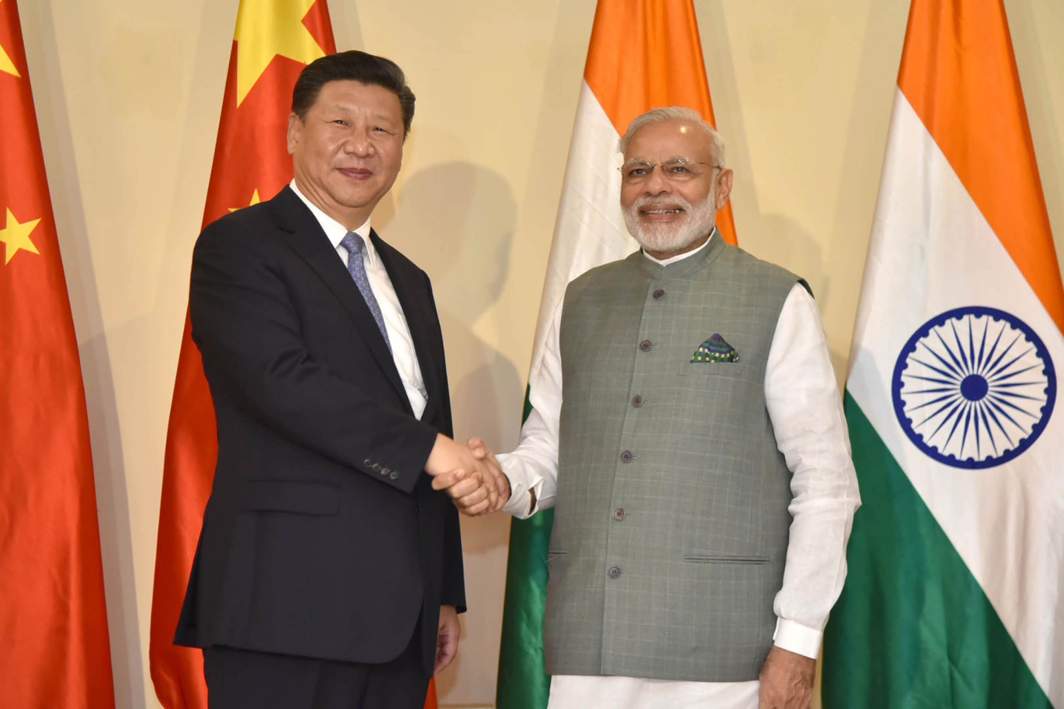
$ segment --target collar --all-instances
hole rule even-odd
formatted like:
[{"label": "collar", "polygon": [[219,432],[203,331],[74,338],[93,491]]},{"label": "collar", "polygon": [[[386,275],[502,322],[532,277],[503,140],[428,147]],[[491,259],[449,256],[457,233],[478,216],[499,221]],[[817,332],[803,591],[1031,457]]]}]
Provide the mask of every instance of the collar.
[{"label": "collar", "polygon": [[[309,209],[321,227],[335,251],[340,249],[340,243],[349,231],[345,226],[324,212],[301,192],[293,179],[289,185],[292,190]],[[376,264],[380,259],[370,237],[371,231],[371,222],[369,218],[360,226],[353,231],[364,241],[364,256],[367,266]]]},{"label": "collar", "polygon": [[648,253],[644,249],[642,252],[644,256],[652,262],[661,266],[666,266],[689,258],[699,253],[708,247],[717,233],[716,227],[714,226],[709,236],[705,242],[695,250],[663,259],[658,259]]}]

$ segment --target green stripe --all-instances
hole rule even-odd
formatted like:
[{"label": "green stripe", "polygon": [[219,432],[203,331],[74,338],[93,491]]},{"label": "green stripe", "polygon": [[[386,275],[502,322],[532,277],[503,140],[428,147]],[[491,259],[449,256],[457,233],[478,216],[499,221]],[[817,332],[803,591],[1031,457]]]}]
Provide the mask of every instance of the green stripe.
[{"label": "green stripe", "polygon": [[846,392],[845,407],[862,499],[848,547],[848,575],[844,591],[833,612],[825,634],[822,697],[824,709],[884,708],[957,709],[1045,708],[1051,705],[980,586],[902,470],[852,397]]},{"label": "green stripe", "polygon": [[[542,632],[547,590],[547,554],[554,514],[553,508],[525,520],[513,519],[511,527],[496,702],[497,709],[546,709],[549,693],[550,679],[545,670]],[[526,392],[524,419],[531,410]]]}]

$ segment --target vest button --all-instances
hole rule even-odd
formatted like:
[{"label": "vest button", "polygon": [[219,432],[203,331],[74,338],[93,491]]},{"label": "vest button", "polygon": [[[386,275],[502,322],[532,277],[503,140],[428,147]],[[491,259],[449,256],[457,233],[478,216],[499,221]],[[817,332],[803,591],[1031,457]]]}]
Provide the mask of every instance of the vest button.
[{"label": "vest button", "polygon": [[622,575],[622,571],[620,567],[616,566],[611,566],[608,571],[608,576],[612,579],[617,579]]},{"label": "vest button", "polygon": [[632,406],[636,408],[640,408],[644,402],[642,395],[635,395],[631,401]]},{"label": "vest button", "polygon": [[628,450],[624,450],[621,454],[621,459],[623,463],[630,463],[635,457],[633,453]]},{"label": "vest button", "polygon": [[646,352],[652,349],[653,344],[650,339],[645,339],[639,343],[639,349]]},{"label": "vest button", "polygon": [[623,521],[625,518],[625,511],[623,507],[615,509],[613,516],[614,520],[619,521]]},{"label": "vest button", "polygon": [[662,298],[665,294],[665,290],[659,288],[653,291],[653,298],[657,300]]}]

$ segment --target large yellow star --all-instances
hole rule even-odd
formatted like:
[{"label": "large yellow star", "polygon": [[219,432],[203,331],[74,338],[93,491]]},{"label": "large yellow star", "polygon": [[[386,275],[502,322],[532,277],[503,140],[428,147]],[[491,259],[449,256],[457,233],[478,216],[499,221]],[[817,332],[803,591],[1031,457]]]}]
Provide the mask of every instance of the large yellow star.
[{"label": "large yellow star", "polygon": [[309,63],[325,54],[302,21],[316,0],[242,0],[237,19],[235,37],[237,44],[237,100],[239,106],[275,56],[280,55],[304,64]]},{"label": "large yellow star", "polygon": [[[0,45],[0,72],[8,73],[16,77],[21,77],[10,57],[2,45]],[[0,0],[1,3],[4,0]]]},{"label": "large yellow star", "polygon": [[4,265],[9,264],[15,254],[22,250],[35,254],[39,254],[38,250],[31,240],[30,235],[42,219],[40,218],[21,223],[16,219],[11,209],[6,209],[6,226],[0,229],[0,243],[5,244],[5,252]]},{"label": "large yellow star", "polygon": [[[246,206],[253,206],[260,203],[261,199],[257,189],[255,189],[248,205]],[[229,212],[234,212],[244,208],[245,207],[240,207],[236,208],[229,208]]]}]

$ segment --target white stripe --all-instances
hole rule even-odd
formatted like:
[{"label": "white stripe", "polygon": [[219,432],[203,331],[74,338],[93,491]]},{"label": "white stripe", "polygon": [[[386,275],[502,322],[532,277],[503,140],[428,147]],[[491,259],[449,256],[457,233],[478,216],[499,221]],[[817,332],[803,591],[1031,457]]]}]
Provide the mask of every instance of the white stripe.
[{"label": "white stripe", "polygon": [[623,258],[639,247],[625,227],[619,205],[621,159],[617,149],[619,137],[608,116],[584,80],[580,95],[541,304],[531,368],[535,372],[543,349],[548,327],[570,281],[593,267]]},{"label": "white stripe", "polygon": [[1064,363],[1064,338],[1015,265],[904,95],[898,91],[856,328],[848,389],[905,472],[991,601],[1034,674],[1055,705],[1064,706],[1064,584],[1061,573],[1064,550],[1064,412],[1059,399],[1046,429],[1029,449],[1007,464],[980,470],[961,469],[941,464],[923,453],[907,437],[897,420],[891,397],[891,378],[897,357],[910,336],[930,318],[953,308],[977,305],[1001,309],[1025,321],[1045,343],[1059,375]]}]

